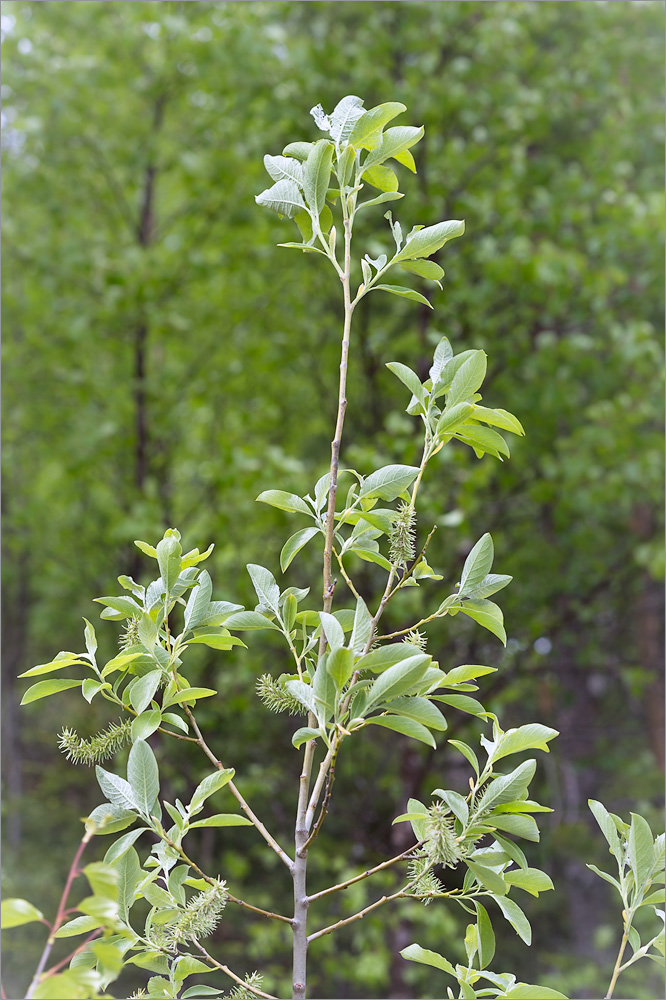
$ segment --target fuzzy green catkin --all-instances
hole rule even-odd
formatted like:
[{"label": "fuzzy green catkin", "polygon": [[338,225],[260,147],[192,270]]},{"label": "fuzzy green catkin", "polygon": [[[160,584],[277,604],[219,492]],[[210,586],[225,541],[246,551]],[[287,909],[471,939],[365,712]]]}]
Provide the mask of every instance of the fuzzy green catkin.
[{"label": "fuzzy green catkin", "polygon": [[291,715],[304,715],[308,712],[284,686],[283,675],[276,679],[267,673],[259,678],[256,685],[257,694],[267,708],[275,713],[287,712]]},{"label": "fuzzy green catkin", "polygon": [[84,763],[90,765],[95,764],[114,756],[131,738],[131,720],[125,720],[118,723],[111,723],[108,728],[87,739],[80,737],[75,731],[65,727],[59,735],[58,744],[69,760],[76,764]]},{"label": "fuzzy green catkin", "polygon": [[432,864],[428,857],[414,856],[410,862],[408,870],[408,882],[416,881],[409,893],[421,899],[424,905],[428,905],[434,899],[433,894],[443,891],[443,883],[432,873]]},{"label": "fuzzy green catkin", "polygon": [[427,636],[419,632],[418,629],[413,629],[404,636],[403,642],[414,646],[425,652],[427,648]]},{"label": "fuzzy green catkin", "polygon": [[390,546],[390,563],[399,568],[405,568],[415,555],[415,529],[416,515],[414,509],[408,504],[403,501],[395,514],[389,536]]},{"label": "fuzzy green catkin", "polygon": [[428,809],[428,818],[426,822],[426,840],[423,847],[423,856],[427,858],[431,865],[439,864],[445,867],[455,867],[466,852],[464,845],[458,841],[455,833],[454,818],[447,807],[440,803],[435,803]]},{"label": "fuzzy green catkin", "polygon": [[[256,997],[256,993],[244,986],[236,986],[228,995],[228,1000],[251,1000]],[[245,979],[246,984],[260,990],[264,979],[262,975],[255,971],[251,974],[246,974]]]},{"label": "fuzzy green catkin", "polygon": [[119,650],[123,652],[135,645],[140,644],[140,638],[138,633],[139,619],[133,617],[127,621],[124,632],[119,637]]},{"label": "fuzzy green catkin", "polygon": [[227,900],[226,883],[218,878],[209,889],[203,891],[192,898],[185,907],[178,910],[170,923],[153,927],[153,938],[158,945],[174,953],[180,945],[209,936],[216,929]]}]

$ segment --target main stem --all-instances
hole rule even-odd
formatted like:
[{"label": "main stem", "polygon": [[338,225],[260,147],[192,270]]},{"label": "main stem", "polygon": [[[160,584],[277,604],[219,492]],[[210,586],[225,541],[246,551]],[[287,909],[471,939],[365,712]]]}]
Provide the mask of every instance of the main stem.
[{"label": "main stem", "polygon": [[625,911],[625,919],[622,939],[609,987],[604,1000],[611,1000],[618,978],[622,969],[622,960],[626,947],[633,918],[633,910],[627,914],[628,907]]},{"label": "main stem", "polygon": [[[307,855],[312,815],[308,816],[308,797],[315,750],[314,741],[309,741],[305,747],[299,785],[299,792],[295,830],[295,852],[292,872],[294,893],[293,940],[293,969],[292,1000],[305,1000],[307,980],[307,916],[309,904],[307,893]],[[347,402],[346,391],[351,324],[353,309],[350,286],[352,222],[343,199],[345,256],[343,272],[340,276],[344,295],[344,323],[341,353],[337,418],[334,437],[331,446],[330,478],[327,507],[323,573],[323,610],[329,613],[332,606],[334,583],[332,575],[332,560],[335,525],[335,514],[340,450]],[[319,652],[321,656],[325,648],[325,637],[322,629],[322,641]],[[314,727],[317,720],[310,714],[307,725]]]}]

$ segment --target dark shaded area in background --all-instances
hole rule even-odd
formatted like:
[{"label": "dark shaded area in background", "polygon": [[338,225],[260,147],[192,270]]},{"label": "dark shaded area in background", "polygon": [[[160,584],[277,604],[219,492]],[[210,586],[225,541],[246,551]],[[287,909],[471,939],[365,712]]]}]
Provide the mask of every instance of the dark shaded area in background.
[{"label": "dark shaded area in background", "polygon": [[[336,282],[311,260],[274,247],[291,236],[291,225],[256,208],[253,195],[267,184],[261,157],[313,132],[307,109],[356,92],[367,104],[401,100],[427,132],[396,214],[405,225],[465,217],[468,234],[440,255],[447,279],[430,310],[380,297],[365,300],[356,320],[344,462],[366,472],[380,464],[414,461],[418,434],[399,385],[383,364],[396,359],[426,371],[433,346],[444,332],[456,349],[485,348],[491,361],[485,399],[516,411],[528,430],[504,466],[453,446],[426,484],[421,532],[439,522],[429,561],[454,584],[463,557],[484,530],[494,533],[497,570],[516,577],[502,598],[510,639],[507,648],[459,618],[433,628],[430,649],[447,666],[476,661],[501,668],[480,694],[507,726],[536,719],[562,732],[540,769],[541,799],[555,808],[529,858],[552,875],[558,891],[528,903],[536,938],[530,951],[498,919],[500,966],[582,998],[604,993],[620,928],[609,889],[583,866],[606,858],[585,804],[592,795],[617,812],[641,811],[660,827],[663,750],[661,499],[662,488],[661,335],[663,324],[663,3],[319,3],[4,2],[4,393],[3,726],[5,890],[52,910],[85,815],[100,800],[90,772],[68,766],[55,747],[64,720],[89,734],[108,722],[102,706],[86,707],[67,695],[18,711],[17,673],[81,643],[81,615],[97,621],[91,597],[117,592],[116,575],[149,571],[130,543],[178,525],[187,547],[217,542],[211,567],[217,598],[252,603],[245,562],[263,562],[276,571],[282,541],[301,524],[253,499],[265,487],[307,492],[325,468],[334,407],[340,317]],[[445,741],[436,754],[381,733],[364,741],[360,760],[341,759],[336,798],[312,868],[322,883],[401,849],[401,829],[389,825],[409,796],[466,780]],[[219,685],[222,697],[200,707],[217,752],[236,767],[249,800],[285,840],[292,823],[297,756],[289,744],[290,722],[268,715],[253,696],[254,679],[267,667],[285,669],[285,654],[271,639],[253,638],[241,654],[202,652],[195,681]],[[312,948],[313,997],[441,997],[445,982],[395,956],[412,939],[452,957],[464,927],[457,912],[436,906],[381,911],[341,938],[324,938]],[[279,906],[290,887],[251,832],[205,830],[199,844],[203,862],[261,905]],[[282,931],[235,914],[218,929],[215,946],[238,972],[259,966],[271,992],[282,987],[287,961]],[[5,941],[5,990],[16,996],[37,957],[41,932],[35,925]],[[202,776],[202,763],[155,742],[171,799]],[[659,978],[644,962],[620,986],[617,997],[659,996]],[[356,242],[374,257],[392,242],[377,209]],[[314,550],[287,570],[289,584],[319,586]],[[421,608],[421,591],[412,591],[390,620],[402,628]],[[448,735],[478,740],[479,726],[450,714]],[[375,569],[366,564],[356,570],[365,594],[374,592]],[[349,909],[370,899],[363,882],[343,902]],[[109,656],[116,632],[112,623],[97,630]]]}]

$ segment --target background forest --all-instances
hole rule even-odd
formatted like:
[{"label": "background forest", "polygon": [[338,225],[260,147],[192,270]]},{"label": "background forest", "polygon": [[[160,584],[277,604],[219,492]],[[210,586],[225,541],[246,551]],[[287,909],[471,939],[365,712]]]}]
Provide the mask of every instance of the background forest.
[{"label": "background forest", "polygon": [[[291,226],[257,208],[253,196],[266,185],[262,154],[300,136],[310,106],[358,93],[367,105],[400,100],[427,132],[416,150],[418,175],[403,171],[411,224],[465,218],[467,235],[447,249],[444,291],[413,285],[433,298],[437,310],[381,295],[364,300],[356,320],[344,463],[367,467],[415,460],[418,430],[404,410],[404,390],[383,364],[404,360],[425,377],[434,345],[446,334],[457,351],[484,347],[491,358],[487,382],[527,428],[506,465],[452,446],[422,492],[439,526],[428,559],[449,586],[474,540],[491,530],[501,571],[515,577],[503,596],[508,646],[459,617],[434,624],[430,649],[443,664],[484,663],[500,668],[482,695],[507,728],[536,719],[562,733],[539,767],[534,796],[554,807],[528,857],[552,876],[558,890],[528,902],[536,939],[529,951],[505,924],[498,945],[502,967],[582,998],[605,991],[621,927],[611,889],[584,867],[608,857],[585,801],[592,795],[617,812],[641,811],[660,830],[663,772],[662,582],[663,72],[664,3],[609,2],[79,2],[9,0],[3,4],[4,428],[3,471],[3,874],[5,890],[52,911],[85,816],[100,800],[91,771],[67,764],[56,745],[64,721],[90,734],[110,721],[102,706],[67,694],[20,709],[16,674],[64,649],[79,649],[83,615],[99,622],[91,597],[116,592],[118,574],[150,571],[131,541],[156,541],[170,525],[181,529],[186,548],[216,543],[210,566],[218,598],[254,606],[246,561],[278,568],[279,548],[291,529],[286,513],[253,501],[267,487],[305,493],[326,470],[336,403],[340,289],[315,260],[275,248]],[[223,695],[197,712],[277,837],[290,825],[299,757],[289,741],[296,722],[268,714],[253,692],[264,669],[287,670],[286,652],[266,633],[252,633],[246,650],[233,655],[201,647],[196,683],[218,686]],[[362,767],[340,760],[337,794],[315,862],[341,877],[404,849],[405,826],[390,827],[410,796],[422,798],[461,766],[444,738],[437,753],[386,731],[365,737]],[[314,997],[435,997],[442,984],[396,953],[412,940],[454,957],[447,941],[463,941],[453,909],[401,904],[368,917],[339,938],[322,938],[311,958]],[[290,887],[253,832],[201,830],[201,862],[241,885],[253,878],[255,903],[279,908]],[[269,990],[283,978],[289,960],[279,931],[236,912],[216,931],[228,962],[240,972],[261,967]],[[44,934],[34,923],[5,940],[4,987],[12,997],[36,961]],[[165,750],[159,764],[170,799],[197,782],[205,765],[195,756]],[[642,962],[620,981],[618,997],[659,996],[658,973]],[[300,587],[316,577],[315,549],[286,572],[286,583]],[[479,723],[458,718],[445,736],[478,741]],[[359,563],[354,576],[370,590],[376,566]],[[110,657],[116,629],[102,624],[97,636]],[[373,257],[383,249],[360,229]]]}]

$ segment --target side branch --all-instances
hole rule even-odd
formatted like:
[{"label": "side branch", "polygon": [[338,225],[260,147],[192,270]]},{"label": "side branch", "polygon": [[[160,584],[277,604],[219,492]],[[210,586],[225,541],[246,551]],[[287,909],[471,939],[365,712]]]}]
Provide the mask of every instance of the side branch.
[{"label": "side branch", "polygon": [[308,944],[314,940],[333,932],[342,927],[361,919],[370,912],[389,902],[402,898],[412,898],[406,888],[395,893],[389,896],[384,896],[355,914],[347,918],[343,919],[308,936]]},{"label": "side branch", "polygon": [[413,852],[420,844],[416,843],[410,848],[398,855],[372,868],[367,870],[356,876],[343,882],[327,888],[308,897],[310,903],[320,898],[338,891],[342,891],[352,885],[410,857]]},{"label": "side branch", "polygon": [[279,999],[262,991],[243,980],[234,973],[225,965],[214,959],[199,942],[195,942],[199,951],[214,967],[219,969],[223,972],[238,984],[253,994],[266,1000],[277,1000]]},{"label": "side branch", "polygon": [[[245,813],[264,839],[280,858],[289,870],[293,870],[293,862],[249,806],[242,794],[231,780],[228,787]],[[208,746],[198,726],[191,710],[188,706],[183,706],[197,737],[196,742],[218,770],[224,770],[224,765],[213,753]]]}]

